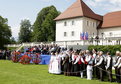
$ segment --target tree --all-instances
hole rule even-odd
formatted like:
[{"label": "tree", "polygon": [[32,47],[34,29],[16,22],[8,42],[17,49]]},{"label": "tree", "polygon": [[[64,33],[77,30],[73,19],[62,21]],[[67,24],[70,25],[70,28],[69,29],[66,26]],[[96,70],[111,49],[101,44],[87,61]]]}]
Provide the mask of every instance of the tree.
[{"label": "tree", "polygon": [[25,19],[26,20],[21,20],[20,26],[21,25],[20,27],[19,38],[18,37],[19,42],[30,42],[31,40],[31,31],[30,27],[31,29],[31,25],[30,21]]},{"label": "tree", "polygon": [[10,42],[12,44],[16,44],[16,42],[14,38],[15,37],[11,37]]},{"label": "tree", "polygon": [[56,25],[55,27],[56,24],[54,20],[60,13],[60,12],[56,10],[56,8],[52,5],[53,6],[43,8],[38,14],[38,15],[35,22],[33,26],[33,39],[32,40],[38,39],[36,40],[40,41],[54,41],[55,39],[55,29]]},{"label": "tree", "polygon": [[4,17],[0,16],[0,49],[4,48],[4,45],[9,43],[10,39],[11,35],[12,37],[11,30],[10,26],[8,26],[8,22],[7,18],[2,18]]}]

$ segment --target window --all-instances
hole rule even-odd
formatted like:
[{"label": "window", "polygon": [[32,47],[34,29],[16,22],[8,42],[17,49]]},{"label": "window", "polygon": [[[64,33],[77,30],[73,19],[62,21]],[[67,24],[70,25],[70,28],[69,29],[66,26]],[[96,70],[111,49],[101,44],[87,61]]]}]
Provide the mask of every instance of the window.
[{"label": "window", "polygon": [[74,36],[74,31],[72,31],[71,36]]},{"label": "window", "polygon": [[64,37],[68,36],[67,35],[67,32],[64,32]]},{"label": "window", "polygon": [[89,26],[89,21],[86,21],[86,25]]},{"label": "window", "polygon": [[72,21],[72,25],[75,25],[75,21]]},{"label": "window", "polygon": [[95,23],[93,22],[92,21],[92,26],[95,27]]},{"label": "window", "polygon": [[111,32],[108,34],[111,36],[114,34]]},{"label": "window", "polygon": [[67,22],[64,22],[64,26],[67,26]]},{"label": "window", "polygon": [[101,33],[102,37],[104,36],[104,33]]}]

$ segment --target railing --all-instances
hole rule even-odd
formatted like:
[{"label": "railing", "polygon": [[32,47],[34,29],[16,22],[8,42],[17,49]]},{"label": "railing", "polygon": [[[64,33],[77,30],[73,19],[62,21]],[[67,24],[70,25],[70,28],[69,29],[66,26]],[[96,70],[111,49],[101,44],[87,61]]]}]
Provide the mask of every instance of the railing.
[{"label": "railing", "polygon": [[7,44],[9,45],[4,45],[4,47],[18,47],[22,45],[20,44]]},{"label": "railing", "polygon": [[86,41],[82,40],[66,41],[60,41],[46,42],[36,42],[28,43],[16,44],[10,45],[12,44],[8,45],[10,44],[6,45],[3,46],[7,47],[14,47],[27,46],[36,46],[34,45],[38,46],[42,44],[50,45],[53,44],[58,44],[60,46],[64,46],[68,45],[66,46],[73,45],[97,45],[97,42],[99,46],[100,45],[120,45],[121,41],[121,39],[116,40],[115,38],[113,39],[100,39],[99,38],[98,43],[94,38],[94,40],[88,39],[90,40],[84,40]]},{"label": "railing", "polygon": [[52,44],[56,44],[60,46],[64,46],[79,45],[120,45],[121,43],[121,34],[119,35],[120,34],[116,34],[111,36],[109,35],[98,35],[99,38],[98,41],[95,39],[96,35],[89,35],[88,38],[90,39],[86,40],[78,40],[64,41],[58,41],[44,42],[33,42],[18,44],[12,44],[4,45],[4,47],[19,47],[15,50],[19,50],[21,47],[26,46],[36,46],[34,45],[38,46],[42,44],[51,45]]}]

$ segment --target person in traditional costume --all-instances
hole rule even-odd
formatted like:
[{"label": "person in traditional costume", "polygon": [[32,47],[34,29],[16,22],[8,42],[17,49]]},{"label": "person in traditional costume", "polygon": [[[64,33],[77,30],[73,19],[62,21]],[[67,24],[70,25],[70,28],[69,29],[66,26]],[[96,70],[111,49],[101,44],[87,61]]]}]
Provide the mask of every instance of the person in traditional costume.
[{"label": "person in traditional costume", "polygon": [[69,69],[70,67],[69,71],[71,71],[72,62],[72,58],[73,48],[70,48],[69,53],[68,51],[69,57]]},{"label": "person in traditional costume", "polygon": [[119,74],[120,76],[121,74],[121,54],[118,50],[116,53],[117,57],[116,55],[116,61],[114,66],[116,73],[116,79],[117,81],[115,82],[120,83],[121,81]]},{"label": "person in traditional costume", "polygon": [[[95,65],[95,61],[97,53],[97,50],[95,49],[92,50],[94,60],[93,61],[93,65]],[[93,77],[96,78],[96,67],[93,67]]]},{"label": "person in traditional costume", "polygon": [[113,60],[112,57],[110,53],[111,52],[107,52],[107,56],[106,63],[107,66],[106,67],[108,74],[108,81],[112,82],[112,66],[113,62],[112,64]]},{"label": "person in traditional costume", "polygon": [[83,60],[84,60],[83,66],[84,72],[83,70],[83,75],[86,76],[86,70],[85,72],[86,68],[85,60],[85,56],[84,51],[81,51]]},{"label": "person in traditional costume", "polygon": [[61,57],[58,52],[56,52],[56,56],[54,62],[54,69],[53,73],[56,74],[61,74],[61,64],[60,66],[61,61]]},{"label": "person in traditional costume", "polygon": [[55,61],[54,53],[51,53],[51,57],[49,67],[49,73],[53,74],[54,72],[54,59]]},{"label": "person in traditional costume", "polygon": [[[100,51],[98,51],[96,56],[95,59],[95,65],[99,62],[99,61],[100,55],[99,57]],[[96,66],[95,66],[96,70],[96,76],[99,80],[100,79],[100,75],[99,68]]]},{"label": "person in traditional costume", "polygon": [[104,81],[103,75],[104,77],[103,73],[104,67],[105,66],[104,63],[105,60],[103,56],[103,52],[101,50],[99,55],[100,57],[99,58],[99,62],[94,66],[99,66],[98,69],[99,67],[100,77],[100,81]]},{"label": "person in traditional costume", "polygon": [[64,75],[66,76],[70,76],[69,65],[69,56],[67,52],[64,52],[64,57],[65,57],[63,61],[63,64],[61,65],[64,65]]},{"label": "person in traditional costume", "polygon": [[72,63],[71,72],[72,74],[70,75],[77,75],[76,71],[77,73],[78,71],[78,63],[76,59],[78,59],[78,56],[76,51],[76,49],[72,55]]},{"label": "person in traditional costume", "polygon": [[88,54],[90,53],[89,50],[86,50],[87,55],[86,56],[85,60],[87,63],[87,80],[92,80],[92,75],[93,67],[92,69],[93,64],[93,60],[92,55]]},{"label": "person in traditional costume", "polygon": [[64,71],[64,67],[63,62],[65,58],[66,55],[65,55],[63,51],[60,53],[61,63],[60,61],[61,67],[61,71],[62,75]]},{"label": "person in traditional costume", "polygon": [[84,64],[84,61],[82,56],[83,56],[82,52],[79,53],[78,61],[79,69],[81,77],[82,78],[83,78],[83,74],[84,66],[83,68]]}]

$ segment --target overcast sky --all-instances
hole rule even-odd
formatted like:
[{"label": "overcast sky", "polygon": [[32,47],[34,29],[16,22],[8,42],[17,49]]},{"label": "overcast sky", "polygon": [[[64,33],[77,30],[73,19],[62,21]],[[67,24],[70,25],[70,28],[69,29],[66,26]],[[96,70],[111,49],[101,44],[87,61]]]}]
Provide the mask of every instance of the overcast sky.
[{"label": "overcast sky", "polygon": [[[12,35],[16,40],[18,37],[18,33],[20,28],[20,24],[21,20],[25,19],[29,19],[31,22],[32,25],[36,19],[37,15],[41,9],[47,6],[54,5],[57,9],[57,10],[62,12],[64,11],[76,1],[77,0],[0,0],[0,15],[5,18],[8,18],[8,25],[11,26],[12,34]],[[116,11],[120,11],[121,9],[121,0],[82,0],[97,14],[103,15],[109,12]]]}]

